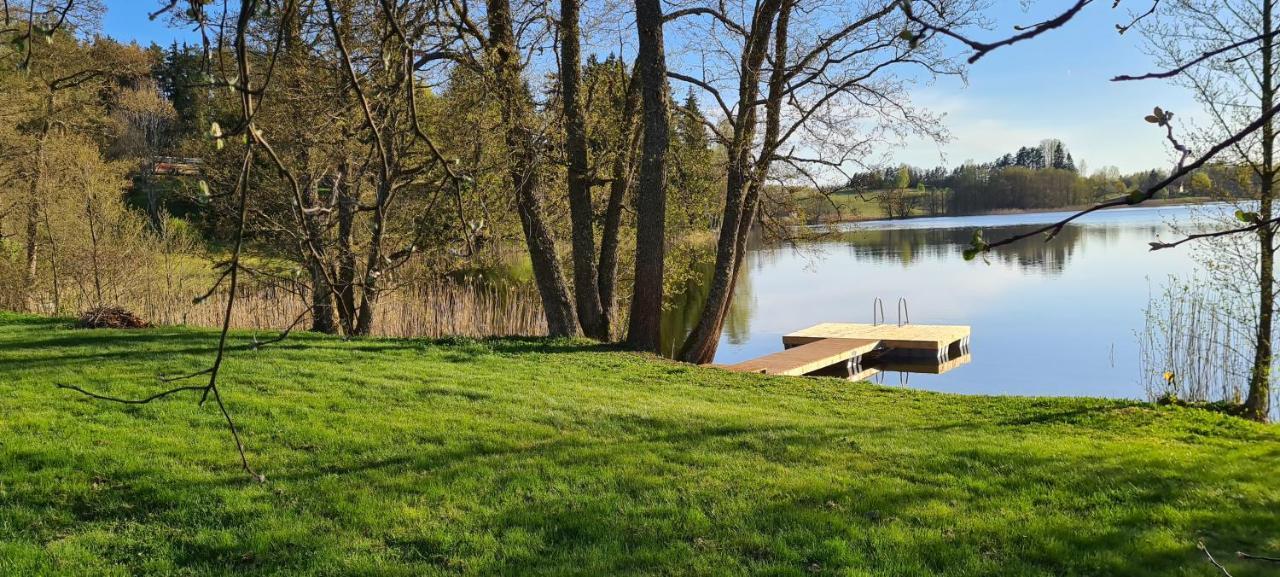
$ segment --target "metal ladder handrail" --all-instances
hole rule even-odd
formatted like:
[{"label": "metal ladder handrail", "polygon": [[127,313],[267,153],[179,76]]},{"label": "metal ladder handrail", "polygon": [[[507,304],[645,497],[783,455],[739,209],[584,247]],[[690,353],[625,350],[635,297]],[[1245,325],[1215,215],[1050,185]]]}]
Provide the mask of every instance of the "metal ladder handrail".
[{"label": "metal ladder handrail", "polygon": [[898,326],[900,327],[910,323],[908,306],[905,297],[900,297],[898,301],[898,308],[897,312],[898,316]]},{"label": "metal ladder handrail", "polygon": [[[873,326],[878,326],[878,324],[885,322],[885,316],[882,298],[876,297],[873,303]],[[877,322],[877,309],[879,313],[879,319]]]}]

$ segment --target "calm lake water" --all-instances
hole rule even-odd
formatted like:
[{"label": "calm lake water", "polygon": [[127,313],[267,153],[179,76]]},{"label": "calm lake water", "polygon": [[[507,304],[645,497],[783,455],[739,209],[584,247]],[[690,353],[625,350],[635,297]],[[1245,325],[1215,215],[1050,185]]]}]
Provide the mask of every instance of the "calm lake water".
[{"label": "calm lake water", "polygon": [[[882,298],[888,323],[896,322],[895,306],[899,298],[906,298],[913,324],[963,324],[972,326],[972,362],[943,375],[909,374],[905,384],[922,389],[962,393],[1143,398],[1146,394],[1140,381],[1136,331],[1143,330],[1143,310],[1151,293],[1158,292],[1169,274],[1185,275],[1196,268],[1188,247],[1149,253],[1147,243],[1159,237],[1176,238],[1166,224],[1172,220],[1191,222],[1193,207],[1120,208],[1092,215],[1069,227],[1049,243],[1034,238],[989,255],[988,262],[963,260],[962,253],[976,228],[982,228],[987,239],[996,240],[1032,226],[1056,221],[1070,213],[1049,213],[878,221],[847,226],[842,234],[804,248],[756,247],[749,252],[715,361],[730,364],[782,349],[781,335],[822,322],[872,322],[874,299]],[[668,314],[666,342],[674,347],[704,297],[693,287]],[[890,371],[873,379],[888,385],[902,385],[904,376]]]}]

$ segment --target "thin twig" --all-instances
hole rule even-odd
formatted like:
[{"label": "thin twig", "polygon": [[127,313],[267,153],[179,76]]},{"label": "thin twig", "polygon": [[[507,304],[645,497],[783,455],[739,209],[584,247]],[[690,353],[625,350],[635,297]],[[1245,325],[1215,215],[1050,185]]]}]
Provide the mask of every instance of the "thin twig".
[{"label": "thin twig", "polygon": [[137,399],[119,398],[92,392],[77,386],[60,383],[55,383],[56,388],[71,390],[81,393],[92,398],[125,404],[146,404],[159,399],[184,391],[205,391],[208,385],[178,387],[154,394],[148,397]]},{"label": "thin twig", "polygon": [[1280,558],[1269,557],[1265,556],[1255,555],[1242,552],[1237,552],[1237,556],[1242,559],[1262,561],[1273,563],[1280,563]]},{"label": "thin twig", "polygon": [[175,382],[209,374],[213,368],[209,367],[192,373],[176,376],[167,377],[163,376],[158,378],[162,382]]},{"label": "thin twig", "polygon": [[1273,38],[1280,34],[1280,30],[1278,30],[1245,39],[1235,43],[1212,50],[1205,51],[1198,56],[1174,68],[1168,70],[1137,75],[1120,75],[1112,78],[1111,81],[1131,81],[1151,79],[1167,79],[1181,74],[1195,65],[1232,50],[1269,38]]},{"label": "thin twig", "polygon": [[1227,577],[1233,577],[1231,573],[1220,563],[1216,560],[1205,545],[1203,541],[1199,541],[1197,544],[1197,548],[1201,550],[1212,564],[1221,571],[1221,573]]},{"label": "thin twig", "polygon": [[925,21],[913,13],[908,2],[899,3],[908,20],[922,27],[917,36],[922,36],[927,32],[936,32],[965,44],[975,52],[968,59],[969,63],[973,64],[993,50],[1034,38],[1046,32],[1059,28],[1071,20],[1085,7],[1094,0],[1078,0],[1075,4],[1057,16],[1033,25],[1016,27],[1020,33],[993,42],[984,42],[971,39],[945,26],[939,26]]}]

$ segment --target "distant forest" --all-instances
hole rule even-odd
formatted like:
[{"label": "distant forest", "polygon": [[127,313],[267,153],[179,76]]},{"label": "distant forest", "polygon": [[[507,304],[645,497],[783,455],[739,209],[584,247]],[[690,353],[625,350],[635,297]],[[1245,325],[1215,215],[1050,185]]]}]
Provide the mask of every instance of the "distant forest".
[{"label": "distant forest", "polygon": [[[969,214],[993,211],[1048,209],[1080,206],[1123,195],[1135,189],[1144,189],[1166,178],[1168,171],[1156,169],[1123,174],[1113,166],[1088,173],[1084,162],[1078,163],[1065,144],[1057,139],[1047,139],[1034,146],[1025,146],[986,163],[968,162],[950,169],[944,167],[924,168],[905,165],[855,173],[837,194],[860,195],[875,202],[886,218]],[[1251,173],[1234,166],[1210,165],[1185,177],[1161,193],[1161,198],[1239,198],[1253,185]]]}]

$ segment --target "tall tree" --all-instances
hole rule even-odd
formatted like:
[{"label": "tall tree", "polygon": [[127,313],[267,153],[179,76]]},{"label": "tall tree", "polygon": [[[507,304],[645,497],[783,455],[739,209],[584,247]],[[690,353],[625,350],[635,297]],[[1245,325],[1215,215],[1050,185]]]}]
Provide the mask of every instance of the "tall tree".
[{"label": "tall tree", "polygon": [[606,325],[612,330],[616,316],[617,300],[617,275],[624,203],[635,179],[639,126],[638,118],[641,105],[640,84],[637,74],[632,73],[627,81],[620,120],[618,137],[611,173],[608,198],[604,213],[598,272],[598,284]]},{"label": "tall tree", "polygon": [[635,271],[628,337],[630,346],[639,350],[657,352],[659,348],[663,297],[666,223],[666,190],[667,174],[666,157],[670,144],[669,109],[661,0],[636,0],[636,21],[639,43],[636,70],[642,93],[643,143],[639,168],[640,178],[636,203],[636,242]]},{"label": "tall tree", "polygon": [[500,105],[508,157],[510,181],[515,193],[517,207],[533,267],[534,276],[547,320],[549,333],[554,336],[571,336],[578,333],[578,323],[561,266],[552,229],[545,219],[545,191],[539,168],[543,158],[534,119],[533,104],[529,88],[522,75],[524,67],[514,33],[510,0],[487,0],[488,46],[488,64]]},{"label": "tall tree", "polygon": [[591,190],[593,177],[589,174],[588,145],[584,104],[581,100],[581,86],[580,77],[582,69],[579,22],[580,16],[580,0],[561,0],[561,10],[558,30],[560,46],[560,90],[565,129],[565,150],[568,162],[566,175],[571,221],[574,294],[578,320],[586,336],[602,340],[610,339],[610,330],[601,299],[596,258],[594,215]]},{"label": "tall tree", "polygon": [[[44,46],[27,45],[21,56],[27,59],[21,73],[12,75],[5,88],[15,89],[12,95],[6,94],[5,107],[14,107],[13,115],[6,115],[26,138],[16,144],[30,154],[22,172],[27,195],[19,202],[25,214],[23,294],[33,298],[40,267],[42,209],[47,189],[46,147],[54,132],[75,132],[94,136],[104,149],[119,136],[119,125],[109,118],[110,111],[116,107],[121,95],[150,73],[149,55],[135,47],[125,46],[106,38],[95,39],[92,43],[85,43],[74,37],[67,28],[48,32],[49,42]],[[77,22],[90,18],[87,14],[71,13]],[[32,309],[37,303],[29,297],[27,306]],[[94,4],[80,7],[91,12]]]},{"label": "tall tree", "polygon": [[[911,106],[904,90],[906,82],[895,74],[898,67],[920,67],[926,74],[951,73],[957,70],[929,33],[907,44],[900,39],[905,23],[897,1],[872,2],[851,7],[844,3],[819,0],[763,0],[728,7],[724,2],[699,4],[673,12],[668,19],[689,17],[709,24],[713,31],[701,34],[721,34],[728,40],[711,47],[697,46],[710,58],[722,59],[735,74],[725,87],[691,74],[669,72],[670,77],[702,89],[715,99],[728,126],[725,133],[710,125],[727,149],[726,194],[711,283],[703,310],[678,355],[684,361],[703,363],[713,360],[743,258],[748,236],[758,217],[761,198],[773,192],[766,184],[775,162],[812,181],[813,171],[840,165],[890,138],[912,133],[935,138],[943,136],[936,118]],[[954,24],[973,17],[968,0],[947,0],[944,8]],[[809,127],[818,124],[843,127],[841,132],[810,139]],[[814,156],[799,155],[786,144],[807,139],[816,152]],[[736,99],[732,105],[725,98],[728,93]],[[743,21],[733,19],[738,13],[746,15]]]},{"label": "tall tree", "polygon": [[[1275,182],[1277,177],[1275,120],[1265,115],[1276,106],[1275,0],[1183,0],[1159,7],[1158,18],[1141,27],[1152,52],[1169,68],[1186,67],[1176,80],[1190,89],[1206,111],[1210,122],[1203,132],[1192,137],[1197,149],[1206,149],[1242,130],[1254,118],[1264,119],[1257,133],[1224,150],[1219,160],[1247,167],[1247,182],[1255,193],[1239,208],[1251,218],[1263,223],[1274,220]],[[1228,268],[1242,273],[1232,275],[1233,282],[1252,281],[1255,303],[1252,367],[1244,411],[1258,421],[1269,419],[1274,352],[1276,226],[1257,227],[1250,251],[1218,251]],[[1219,59],[1201,60],[1201,55],[1225,46],[1235,46]],[[1230,254],[1246,254],[1249,260],[1233,259]],[[1225,199],[1240,204],[1239,199]]]}]

